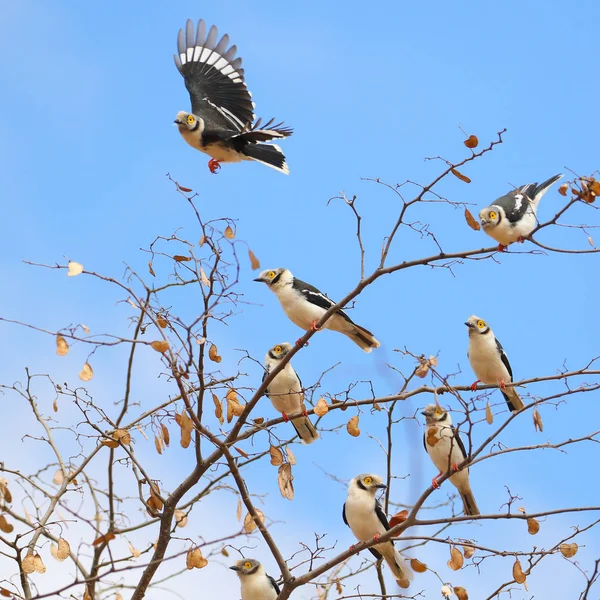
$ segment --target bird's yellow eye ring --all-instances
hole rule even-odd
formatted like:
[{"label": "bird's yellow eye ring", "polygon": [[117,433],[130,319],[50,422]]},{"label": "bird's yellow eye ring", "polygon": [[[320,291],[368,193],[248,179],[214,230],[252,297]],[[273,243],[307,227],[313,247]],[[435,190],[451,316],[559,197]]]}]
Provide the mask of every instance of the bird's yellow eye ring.
[{"label": "bird's yellow eye ring", "polygon": [[494,211],[490,211],[489,216],[491,219],[495,219],[497,217],[497,213]]},{"label": "bird's yellow eye ring", "polygon": [[486,325],[484,321],[483,320],[479,320],[477,323],[477,326],[481,329],[485,328]]},{"label": "bird's yellow eye ring", "polygon": [[364,484],[369,485],[371,484],[373,480],[372,479],[371,477],[365,477],[363,481]]},{"label": "bird's yellow eye ring", "polygon": [[252,563],[248,561],[247,560],[244,564],[244,568],[249,569],[252,567]]},{"label": "bird's yellow eye ring", "polygon": [[280,353],[282,351],[282,347],[279,345],[278,345],[274,348],[274,352],[276,353]]},{"label": "bird's yellow eye ring", "polygon": [[193,115],[188,115],[187,120],[188,123],[190,124],[194,123],[195,119]]},{"label": "bird's yellow eye ring", "polygon": [[275,277],[276,273],[274,271],[270,271],[267,275],[268,278],[273,279]]}]

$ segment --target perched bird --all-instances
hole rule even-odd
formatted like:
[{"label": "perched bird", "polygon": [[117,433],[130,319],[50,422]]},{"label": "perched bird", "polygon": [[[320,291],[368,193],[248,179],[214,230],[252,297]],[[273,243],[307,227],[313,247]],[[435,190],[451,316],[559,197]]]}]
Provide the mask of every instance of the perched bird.
[{"label": "perched bird", "polygon": [[[349,483],[347,499],[343,507],[342,515],[344,523],[349,526],[356,538],[362,542],[377,541],[381,535],[390,529],[387,518],[375,496],[378,490],[387,488],[379,476],[370,474],[362,474],[353,478]],[[378,559],[384,558],[397,581],[409,581],[413,579],[413,573],[407,566],[403,558],[394,546],[393,541],[388,541],[373,546],[367,549]]]},{"label": "perched bird", "polygon": [[[265,270],[254,281],[266,283],[277,296],[286,314],[294,324],[305,330],[316,329],[316,325],[327,310],[336,304],[316,288],[294,277],[288,269],[278,268],[273,270]],[[338,310],[327,320],[323,327],[342,333],[347,336],[366,352],[370,352],[374,348],[378,348],[380,344],[370,331],[354,323],[344,311]]]},{"label": "perched bird", "polygon": [[265,573],[263,566],[256,559],[245,558],[236,562],[230,569],[236,571],[240,579],[241,587],[241,600],[275,600],[281,591],[273,578]]},{"label": "perched bird", "polygon": [[479,214],[481,225],[488,235],[499,242],[498,250],[503,251],[510,244],[516,241],[522,242],[535,229],[537,222],[536,213],[538,204],[541,198],[555,182],[562,178],[564,174],[557,174],[539,185],[532,183],[521,186],[494,201],[491,205],[481,210]]},{"label": "perched bird", "polygon": [[499,385],[510,411],[515,412],[523,408],[524,404],[514,387],[507,388],[505,384],[512,382],[512,370],[506,354],[501,344],[485,321],[473,315],[464,323],[468,328],[469,338],[468,359],[475,374],[478,379],[471,385],[471,389],[475,391],[479,382]]},{"label": "perched bird", "polygon": [[188,144],[212,157],[208,164],[212,174],[220,168],[220,162],[238,162],[244,160],[255,160],[288,175],[289,171],[284,155],[277,145],[260,143],[289,136],[294,132],[280,123],[273,125],[273,118],[262,127],[260,118],[255,123],[254,104],[245,82],[241,58],[235,58],[236,46],[229,47],[229,37],[225,34],[219,41],[217,28],[213,25],[208,32],[204,20],[199,20],[195,35],[193,21],[188,19],[185,32],[180,29],[178,37],[178,53],[174,56],[176,65],[184,79],[191,101],[191,113],[180,111],[174,121],[178,126],[180,133]]},{"label": "perched bird", "polygon": [[[288,414],[296,413],[302,411],[304,416],[292,419],[291,422],[302,442],[309,444],[318,439],[319,435],[306,414],[303,387],[299,377],[289,361],[268,385],[266,392],[275,409],[281,413],[285,421],[289,420]],[[291,344],[285,342],[271,348],[265,356],[265,371],[263,377],[263,381],[289,352],[292,348]]]},{"label": "perched bird", "polygon": [[452,426],[451,414],[434,404],[426,406],[421,413],[426,419],[426,427],[424,435],[424,447],[439,472],[438,476],[433,478],[432,483],[434,488],[439,488],[438,478],[443,475],[451,469],[456,472],[449,479],[459,492],[462,500],[465,514],[472,516],[480,514],[470,486],[468,467],[458,471],[458,465],[464,461],[467,456],[467,452],[456,428]]}]

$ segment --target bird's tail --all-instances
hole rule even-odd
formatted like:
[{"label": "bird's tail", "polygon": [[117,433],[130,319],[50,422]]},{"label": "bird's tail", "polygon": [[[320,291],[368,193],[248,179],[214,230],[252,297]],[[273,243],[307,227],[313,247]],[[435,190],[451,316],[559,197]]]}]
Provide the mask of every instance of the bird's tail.
[{"label": "bird's tail", "polygon": [[481,515],[479,510],[472,491],[469,485],[460,490],[460,495],[463,502],[464,511],[465,515],[472,516]]},{"label": "bird's tail", "polygon": [[540,184],[536,186],[534,192],[531,196],[534,205],[538,204],[542,197],[554,183],[561,179],[565,175],[561,174],[557,174]]},{"label": "bird's tail", "polygon": [[412,570],[407,566],[406,562],[399,552],[394,547],[393,543],[390,542],[376,546],[377,549],[382,555],[393,574],[394,578],[398,581],[411,581],[414,576]]},{"label": "bird's tail", "polygon": [[343,327],[342,332],[355,342],[358,346],[366,352],[371,352],[372,349],[380,347],[380,342],[376,339],[372,333],[366,329],[350,321],[345,321]]},{"label": "bird's tail", "polygon": [[524,408],[524,404],[522,400],[514,387],[504,389],[502,392],[508,407],[511,412],[515,412]]},{"label": "bird's tail", "polygon": [[313,442],[319,438],[319,434],[311,422],[308,417],[302,417],[296,418],[291,421],[298,435],[303,443],[309,444]]},{"label": "bird's tail", "polygon": [[285,174],[289,174],[289,168],[286,162],[285,156],[278,145],[272,144],[252,143],[242,147],[242,152],[250,159],[260,162]]}]

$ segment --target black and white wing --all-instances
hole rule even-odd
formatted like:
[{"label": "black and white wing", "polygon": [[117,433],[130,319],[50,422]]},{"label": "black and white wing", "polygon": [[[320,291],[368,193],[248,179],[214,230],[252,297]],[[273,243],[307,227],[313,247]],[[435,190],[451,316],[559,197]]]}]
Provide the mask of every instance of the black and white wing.
[{"label": "black and white wing", "polygon": [[505,352],[499,340],[496,337],[496,341],[497,349],[498,351],[502,362],[508,371],[510,375],[512,381],[513,375],[512,370],[506,353]]},{"label": "black and white wing", "polygon": [[[270,371],[270,370],[269,366],[266,366],[265,368],[261,382],[262,384],[269,375]],[[269,396],[268,386],[265,390],[265,395]]]},{"label": "black and white wing", "polygon": [[267,578],[270,582],[275,591],[279,596],[280,593],[280,589],[277,584],[274,578],[270,576],[267,574],[266,576]]},{"label": "black and white wing", "polygon": [[492,205],[503,207],[507,218],[511,223],[515,223],[521,220],[529,208],[537,187],[537,183],[531,183],[522,186],[497,199]]},{"label": "black and white wing", "polygon": [[230,130],[240,132],[249,126],[254,120],[254,105],[244,79],[244,71],[241,67],[242,58],[235,58],[236,46],[229,47],[229,38],[226,34],[218,41],[218,30],[214,25],[206,33],[206,22],[199,20],[195,36],[193,22],[188,19],[185,31],[181,29],[178,36],[178,54],[174,56],[176,65],[183,77],[190,96],[192,113],[205,120],[205,129]]},{"label": "black and white wing", "polygon": [[[315,287],[307,283],[296,278],[294,278],[293,287],[303,295],[307,301],[324,309],[324,310],[328,310],[337,303],[333,301]],[[339,310],[335,313],[341,316],[349,322],[354,324],[348,315],[342,310]]]},{"label": "black and white wing", "polygon": [[452,427],[453,438],[453,442],[457,445],[461,452],[462,452],[463,458],[467,458],[467,452],[463,442],[456,427]]},{"label": "black and white wing", "polygon": [[342,510],[342,515],[343,521],[348,527],[349,525],[346,517],[345,508],[345,504],[344,502]]}]

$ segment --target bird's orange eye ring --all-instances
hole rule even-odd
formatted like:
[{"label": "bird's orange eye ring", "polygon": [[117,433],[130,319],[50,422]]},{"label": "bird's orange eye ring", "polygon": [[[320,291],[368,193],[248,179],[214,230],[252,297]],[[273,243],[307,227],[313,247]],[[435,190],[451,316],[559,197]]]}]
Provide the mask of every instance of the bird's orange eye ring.
[{"label": "bird's orange eye ring", "polygon": [[371,484],[373,480],[372,479],[371,477],[365,477],[363,481],[364,484],[369,485]]},{"label": "bird's orange eye ring", "polygon": [[489,216],[491,219],[495,219],[497,217],[497,213],[495,211],[491,211],[489,214]]},{"label": "bird's orange eye ring", "polygon": [[278,345],[274,348],[274,352],[277,353],[281,353],[282,349],[283,348],[279,345]]},{"label": "bird's orange eye ring", "polygon": [[193,115],[188,115],[187,120],[188,123],[190,124],[194,123],[195,119]]},{"label": "bird's orange eye ring", "polygon": [[484,321],[483,320],[479,320],[477,323],[477,326],[481,329],[485,328],[486,325]]},{"label": "bird's orange eye ring", "polygon": [[244,568],[249,569],[252,567],[252,563],[248,561],[247,560],[244,564]]},{"label": "bird's orange eye ring", "polygon": [[268,278],[273,279],[275,277],[276,273],[274,271],[270,271],[267,275]]}]

